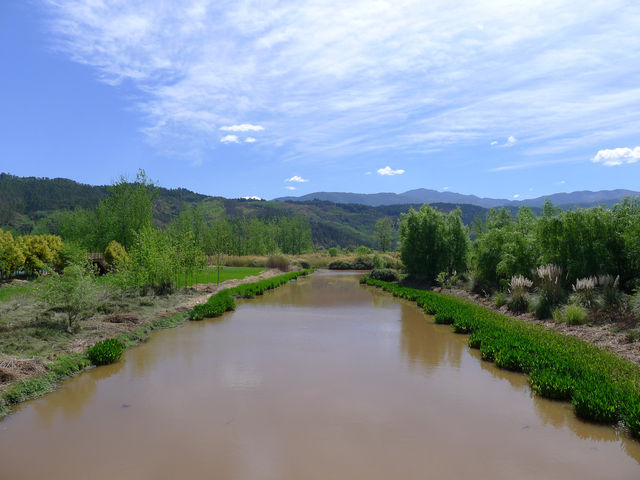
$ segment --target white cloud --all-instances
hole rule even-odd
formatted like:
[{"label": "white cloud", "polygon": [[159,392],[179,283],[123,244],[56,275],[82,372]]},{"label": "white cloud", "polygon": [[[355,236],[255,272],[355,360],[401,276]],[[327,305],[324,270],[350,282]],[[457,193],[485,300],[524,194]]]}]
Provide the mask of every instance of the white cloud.
[{"label": "white cloud", "polygon": [[387,166],[379,169],[378,168],[377,173],[382,176],[389,176],[400,175],[405,173],[405,170],[401,169],[394,170],[390,168],[392,167]]},{"label": "white cloud", "polygon": [[513,136],[509,136],[505,144],[506,146],[510,146],[514,145],[517,141],[517,139]]},{"label": "white cloud", "polygon": [[554,182],[554,185],[563,185],[567,182],[564,180],[559,180],[561,181]]},{"label": "white cloud", "polygon": [[514,194],[513,197],[514,199],[518,199],[520,196],[520,194]]},{"label": "white cloud", "polygon": [[[351,154],[382,150],[389,153],[422,152],[454,145],[469,146],[516,131],[524,148],[556,148],[552,155],[578,154],[578,149],[620,140],[640,132],[640,87],[628,80],[640,76],[640,19],[637,2],[626,0],[493,1],[401,0],[394,2],[351,1],[337,16],[335,3],[327,0],[295,1],[168,0],[162,1],[42,0],[54,48],[73,61],[93,69],[99,79],[111,85],[126,83],[131,103],[145,121],[144,132],[158,148],[173,152],[208,151],[212,132],[261,132],[260,144],[286,147],[281,158],[326,162],[327,157],[347,158]],[[268,128],[248,123],[235,124],[240,119],[268,119]],[[516,145],[503,139],[491,145]]]},{"label": "white cloud", "polygon": [[234,135],[226,135],[220,139],[221,142],[226,144],[231,143],[239,143],[239,141],[238,136]]},{"label": "white cloud", "polygon": [[499,142],[494,140],[495,141],[493,141],[489,144],[492,146],[498,145]]},{"label": "white cloud", "polygon": [[240,132],[250,132],[248,131],[255,132],[264,131],[264,127],[259,125],[245,124],[238,124],[240,125],[223,126],[219,129],[223,131]]},{"label": "white cloud", "polygon": [[442,188],[444,191],[447,191],[451,188],[448,186],[446,186]]},{"label": "white cloud", "polygon": [[371,171],[367,171],[366,173],[365,171],[365,175],[370,175],[373,173]]},{"label": "white cloud", "polygon": [[285,182],[291,182],[302,183],[309,182],[309,180],[307,179],[305,179],[297,175],[295,175],[287,179],[285,179]]},{"label": "white cloud", "polygon": [[256,138],[252,137],[248,137],[243,141],[246,143],[254,143],[256,142]]},{"label": "white cloud", "polygon": [[640,160],[640,147],[635,147],[634,149],[628,148],[600,149],[592,160],[595,163],[601,163],[606,166],[618,166],[618,165],[635,163]]},{"label": "white cloud", "polygon": [[288,190],[296,190],[296,187],[292,186],[286,186],[285,188]]}]

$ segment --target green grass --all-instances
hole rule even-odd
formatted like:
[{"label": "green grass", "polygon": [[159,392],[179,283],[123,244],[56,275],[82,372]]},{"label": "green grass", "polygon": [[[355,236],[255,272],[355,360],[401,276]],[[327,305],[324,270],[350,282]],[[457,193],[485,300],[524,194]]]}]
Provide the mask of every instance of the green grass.
[{"label": "green grass", "polygon": [[0,302],[9,300],[18,295],[30,293],[31,289],[31,285],[6,285],[0,287]]},{"label": "green grass", "polygon": [[[206,268],[190,276],[185,285],[185,280],[184,276],[178,276],[175,280],[177,287],[182,287],[189,286],[200,283],[217,283],[218,279],[217,267],[206,267]],[[225,266],[220,268],[220,283],[229,280],[246,278],[244,277],[258,275],[266,269],[260,267],[231,267]]]},{"label": "green grass", "polygon": [[640,367],[592,344],[545,329],[541,326],[505,316],[489,309],[461,299],[433,292],[416,289],[364,277],[362,282],[386,290],[395,296],[414,301],[428,313],[434,315],[437,323],[450,323],[456,333],[470,334],[469,345],[480,350],[483,359],[494,362],[500,368],[529,374],[530,385],[536,394],[547,398],[570,401],[577,416],[590,421],[613,424],[622,421],[633,435],[640,437]]}]

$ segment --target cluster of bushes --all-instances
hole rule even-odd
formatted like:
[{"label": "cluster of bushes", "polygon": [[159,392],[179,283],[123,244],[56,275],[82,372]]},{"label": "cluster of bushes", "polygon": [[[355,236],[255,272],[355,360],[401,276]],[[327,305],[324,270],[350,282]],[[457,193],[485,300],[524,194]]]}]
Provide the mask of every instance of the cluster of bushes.
[{"label": "cluster of bushes", "polygon": [[192,320],[200,320],[207,318],[218,317],[227,311],[235,309],[235,304],[234,297],[245,298],[252,298],[258,295],[262,295],[265,291],[276,288],[281,285],[300,276],[308,275],[312,270],[300,270],[302,271],[291,272],[250,283],[242,284],[235,287],[223,290],[210,297],[206,303],[195,306],[190,312],[188,317]]},{"label": "cluster of bushes", "polygon": [[402,267],[402,264],[391,256],[387,255],[376,254],[359,254],[354,258],[342,258],[333,261],[328,265],[329,269],[338,270],[368,270],[386,268],[398,269]]},{"label": "cluster of bushes", "polygon": [[587,420],[613,424],[622,420],[633,435],[640,436],[640,367],[620,359],[608,352],[578,339],[564,336],[536,325],[519,321],[461,299],[364,277],[362,282],[386,290],[395,296],[414,301],[429,314],[434,315],[437,323],[451,324],[455,332],[469,334],[470,347],[479,349],[483,359],[495,362],[498,367],[529,374],[530,386],[538,395],[548,398],[571,401],[576,415]]},{"label": "cluster of bushes", "polygon": [[33,275],[44,270],[63,267],[65,262],[64,245],[61,238],[56,235],[25,235],[14,238],[10,232],[0,229],[0,278],[12,276],[19,272],[24,274]]},{"label": "cluster of bushes", "polygon": [[619,277],[614,278],[610,275],[603,275],[578,279],[571,287],[571,295],[563,287],[563,273],[560,267],[553,265],[546,265],[533,270],[532,280],[522,275],[513,276],[509,283],[507,293],[501,292],[494,293],[494,303],[498,306],[507,305],[508,309],[515,313],[532,312],[540,319],[552,317],[557,321],[562,321],[574,324],[584,324],[590,315],[595,318],[603,311],[615,313],[623,319],[627,311],[631,309],[628,304],[630,297],[619,289]]}]

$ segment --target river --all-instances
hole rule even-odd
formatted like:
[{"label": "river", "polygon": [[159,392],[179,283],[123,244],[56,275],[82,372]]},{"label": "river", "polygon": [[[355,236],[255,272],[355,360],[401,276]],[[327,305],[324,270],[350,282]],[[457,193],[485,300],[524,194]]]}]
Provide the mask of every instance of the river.
[{"label": "river", "polygon": [[64,382],[58,391],[25,404],[0,423],[0,480],[45,479],[153,479],[280,480],[385,479],[635,479],[640,478],[640,443],[612,428],[583,422],[575,417],[569,404],[540,399],[531,393],[525,375],[499,370],[468,348],[465,336],[453,334],[449,326],[436,325],[414,305],[369,287],[359,286],[356,273],[319,272],[251,300],[238,302],[237,310],[220,317],[154,333],[148,342],[127,351],[118,364],[96,368]]}]

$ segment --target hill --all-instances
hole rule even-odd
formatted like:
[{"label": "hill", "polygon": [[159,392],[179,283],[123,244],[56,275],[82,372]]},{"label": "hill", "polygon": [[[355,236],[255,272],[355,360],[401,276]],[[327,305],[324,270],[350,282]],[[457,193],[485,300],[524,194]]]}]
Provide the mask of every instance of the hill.
[{"label": "hill", "polygon": [[640,196],[640,192],[625,190],[579,191],[568,193],[559,193],[520,201],[503,199],[483,198],[472,195],[466,195],[453,192],[443,192],[421,188],[398,194],[385,192],[386,193],[365,194],[342,192],[317,192],[297,197],[284,197],[276,198],[275,201],[289,202],[304,202],[314,200],[321,200],[339,203],[353,203],[371,206],[435,203],[466,204],[489,208],[504,206],[519,208],[520,206],[541,207],[547,199],[564,208],[585,207],[594,206],[603,204],[609,206],[618,202],[627,196]]}]

